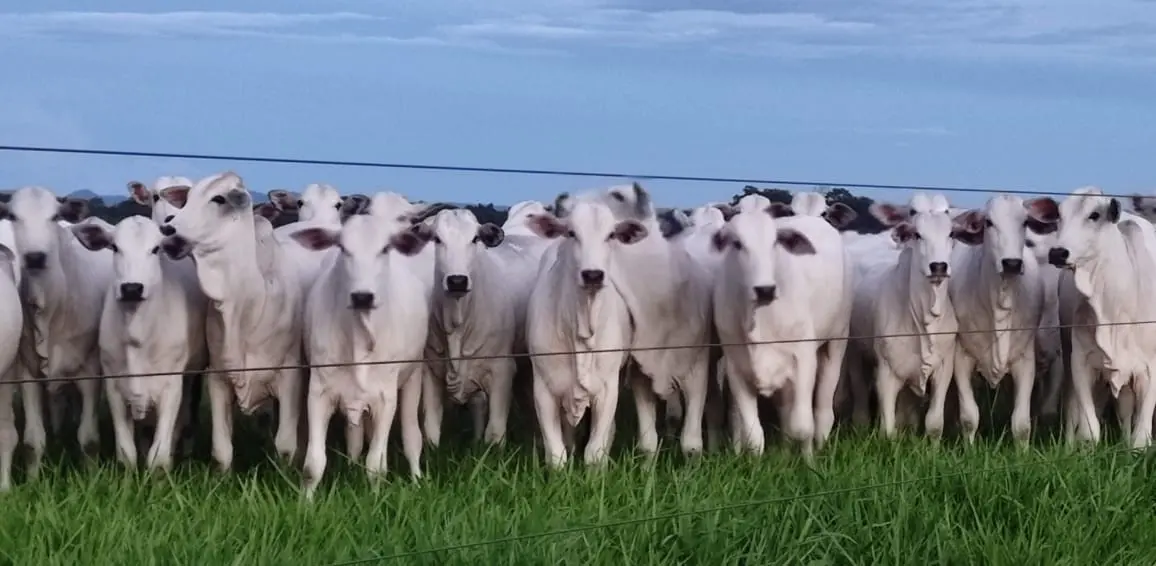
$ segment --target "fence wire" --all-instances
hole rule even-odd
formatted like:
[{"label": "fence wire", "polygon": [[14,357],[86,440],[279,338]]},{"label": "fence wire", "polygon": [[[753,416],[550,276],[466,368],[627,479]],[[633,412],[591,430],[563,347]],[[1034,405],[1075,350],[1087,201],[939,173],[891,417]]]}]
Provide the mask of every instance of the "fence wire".
[{"label": "fence wire", "polygon": [[[712,176],[699,176],[553,169],[513,168],[435,164],[293,158],[260,156],[95,149],[18,145],[0,145],[0,151],[85,155],[222,161],[351,167],[504,174],[632,179],[780,186],[837,187],[867,190],[893,190],[966,193],[998,193],[1035,196],[1070,196],[1071,192],[1040,191],[971,187],[840,182],[820,180],[797,180]],[[1104,194],[1108,197],[1131,198],[1132,194]]]},{"label": "fence wire", "polygon": [[1029,332],[1094,327],[1108,327],[1152,324],[1156,321],[1127,321],[1121,322],[1049,325],[998,329],[986,329],[908,333],[862,336],[841,336],[825,338],[807,338],[719,343],[707,343],[687,345],[667,345],[560,351],[550,352],[514,352],[506,354],[477,355],[450,357],[428,357],[404,359],[286,365],[222,369],[211,368],[160,372],[90,375],[71,377],[39,377],[11,380],[2,383],[10,384],[87,381],[93,380],[171,376],[182,374],[205,374],[238,373],[264,371],[300,370],[306,369],[427,363],[558,356],[586,354],[623,353],[688,349],[737,347],[816,342],[875,340],[963,334],[979,334],[1005,332]]}]

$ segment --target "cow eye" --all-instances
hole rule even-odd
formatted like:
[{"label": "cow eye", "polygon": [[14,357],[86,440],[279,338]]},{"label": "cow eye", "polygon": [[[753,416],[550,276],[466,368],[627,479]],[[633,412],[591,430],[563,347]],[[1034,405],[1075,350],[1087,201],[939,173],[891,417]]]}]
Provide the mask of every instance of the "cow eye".
[{"label": "cow eye", "polygon": [[153,194],[152,196],[152,200],[154,203],[159,201],[161,199],[160,198],[159,194]]},{"label": "cow eye", "polygon": [[154,255],[158,254],[161,248],[159,247],[161,246],[155,246],[151,251],[152,254]]},{"label": "cow eye", "polygon": [[221,205],[225,204],[226,202],[225,198],[221,195],[217,195],[210,198],[211,202]]},{"label": "cow eye", "polygon": [[1098,212],[1093,212],[1088,216],[1088,220],[1091,221],[1096,221],[1100,219],[1101,214],[1097,211]]},{"label": "cow eye", "polygon": [[985,219],[985,226],[989,228],[990,228],[994,226],[993,222],[989,219]]}]

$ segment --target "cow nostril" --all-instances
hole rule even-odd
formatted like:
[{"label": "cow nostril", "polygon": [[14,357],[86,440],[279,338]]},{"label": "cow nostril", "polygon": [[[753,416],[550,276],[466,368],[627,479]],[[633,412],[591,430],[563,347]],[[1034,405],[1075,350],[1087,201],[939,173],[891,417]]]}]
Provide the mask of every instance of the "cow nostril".
[{"label": "cow nostril", "polygon": [[450,275],[446,277],[445,282],[447,291],[452,292],[458,292],[463,293],[468,291],[470,281],[468,276],[464,275]]},{"label": "cow nostril", "polygon": [[1004,274],[1021,274],[1023,271],[1024,263],[1022,259],[1009,258],[1001,259],[1001,267]]},{"label": "cow nostril", "polygon": [[363,309],[370,308],[373,306],[375,295],[370,292],[351,292],[350,297],[351,307],[358,309]]},{"label": "cow nostril", "polygon": [[33,270],[46,268],[47,254],[44,252],[28,252],[23,255],[25,267]]},{"label": "cow nostril", "polygon": [[777,293],[777,287],[774,285],[762,285],[758,286],[754,286],[753,290],[756,302],[760,304],[767,304],[775,300]]},{"label": "cow nostril", "polygon": [[929,271],[932,276],[946,276],[948,269],[948,264],[945,262],[933,262],[929,264]]},{"label": "cow nostril", "polygon": [[176,229],[172,226],[168,224],[163,224],[160,228],[161,233],[166,236],[171,236],[176,233]]},{"label": "cow nostril", "polygon": [[597,270],[592,269],[588,270],[582,270],[580,274],[582,282],[586,285],[600,285],[604,282],[605,274],[603,270]]},{"label": "cow nostril", "polygon": [[140,300],[143,296],[144,285],[140,283],[131,282],[129,283],[122,283],[120,287],[121,300],[130,301]]},{"label": "cow nostril", "polygon": [[1070,257],[1070,252],[1067,248],[1057,247],[1052,247],[1048,253],[1048,262],[1054,266],[1063,267],[1067,264]]}]

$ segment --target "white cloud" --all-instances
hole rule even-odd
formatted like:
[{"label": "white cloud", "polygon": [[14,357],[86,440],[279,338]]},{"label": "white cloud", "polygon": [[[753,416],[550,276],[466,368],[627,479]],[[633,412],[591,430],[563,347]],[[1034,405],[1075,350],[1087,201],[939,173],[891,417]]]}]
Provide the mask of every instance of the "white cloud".
[{"label": "white cloud", "polygon": [[1156,2],[1149,0],[953,0],[947,3],[924,0],[508,0],[487,4],[463,0],[392,0],[389,4],[372,0],[344,2],[362,12],[297,13],[208,11],[142,12],[50,12],[0,13],[0,37],[68,38],[78,35],[116,37],[205,37],[462,47],[506,51],[565,52],[590,47],[667,48],[677,46],[787,58],[839,58],[863,53],[903,57],[1017,58],[1156,63]]},{"label": "white cloud", "polygon": [[544,43],[611,46],[658,46],[683,45],[791,57],[840,57],[860,52],[904,56],[1012,57],[1132,62],[1156,62],[1156,2],[1145,0],[962,0],[941,3],[922,0],[774,0],[759,2],[746,0],[607,0],[555,5],[542,1],[536,10],[526,6],[516,15],[488,17],[461,24],[439,26],[438,32],[448,37],[486,39],[501,43]]}]

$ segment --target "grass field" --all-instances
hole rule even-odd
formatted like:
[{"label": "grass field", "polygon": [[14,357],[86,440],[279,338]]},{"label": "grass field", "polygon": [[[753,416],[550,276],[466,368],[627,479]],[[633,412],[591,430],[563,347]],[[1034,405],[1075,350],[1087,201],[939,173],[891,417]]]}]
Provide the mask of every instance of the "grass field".
[{"label": "grass field", "polygon": [[[762,459],[721,454],[688,463],[670,447],[651,468],[630,454],[632,435],[620,433],[614,463],[604,472],[574,469],[548,477],[539,456],[523,442],[490,454],[456,445],[426,455],[427,478],[416,486],[398,472],[405,469],[399,454],[391,454],[390,480],[375,494],[360,470],[332,454],[331,467],[312,505],[299,500],[296,471],[284,470],[253,450],[232,477],[220,477],[201,462],[184,463],[171,477],[131,476],[110,462],[85,470],[49,463],[37,483],[22,483],[2,498],[5,512],[0,514],[0,555],[6,564],[272,564],[317,565],[363,563],[500,565],[505,564],[664,564],[1151,564],[1156,552],[1156,490],[1150,458],[1123,452],[1117,443],[1079,454],[1060,447],[1020,450],[991,440],[970,449],[950,442],[937,446],[915,437],[887,443],[868,435],[841,434],[810,470],[781,447],[771,445]],[[552,536],[547,532],[624,521],[631,523]],[[480,543],[516,536],[533,537],[515,541]],[[686,515],[655,520],[648,518],[678,513]],[[418,550],[428,553],[391,558]]]}]

